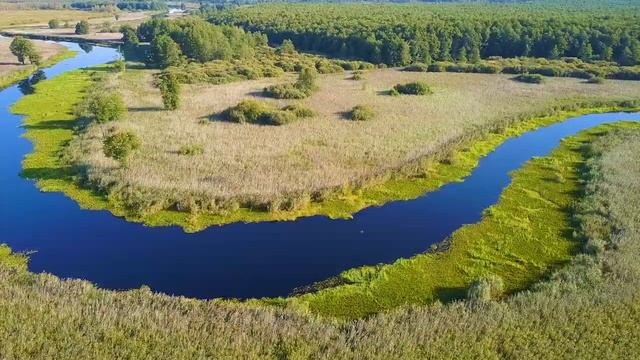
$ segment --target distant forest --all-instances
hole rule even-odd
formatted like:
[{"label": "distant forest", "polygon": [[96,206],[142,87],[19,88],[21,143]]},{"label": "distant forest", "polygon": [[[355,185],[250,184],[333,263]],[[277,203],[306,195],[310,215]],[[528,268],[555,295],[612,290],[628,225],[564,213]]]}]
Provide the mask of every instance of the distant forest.
[{"label": "distant forest", "polygon": [[273,45],[289,39],[301,50],[317,52],[341,58],[351,58],[397,66],[415,62],[452,61],[471,62],[490,57],[534,57],[554,59],[565,57],[574,57],[589,61],[596,60],[615,61],[622,65],[640,65],[640,6],[618,2],[605,3],[597,2],[555,1],[537,2],[521,5],[483,4],[382,5],[364,4],[275,4],[239,7],[218,12],[214,7],[202,12],[211,23],[239,26],[249,31],[265,33]]}]

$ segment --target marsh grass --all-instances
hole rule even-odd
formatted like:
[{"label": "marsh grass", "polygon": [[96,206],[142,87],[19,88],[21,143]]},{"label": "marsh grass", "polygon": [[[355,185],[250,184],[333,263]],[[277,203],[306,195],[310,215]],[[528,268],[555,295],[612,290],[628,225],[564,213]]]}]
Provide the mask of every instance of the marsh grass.
[{"label": "marsh grass", "polygon": [[[296,103],[314,111],[317,115],[312,119],[277,127],[242,127],[229,123],[214,121],[203,127],[200,120],[247,99],[259,100],[274,107],[286,106],[288,102],[262,98],[259,90],[271,83],[291,81],[291,77],[238,82],[218,86],[192,85],[185,88],[182,109],[169,112],[162,111],[157,90],[152,87],[153,71],[130,70],[111,80],[113,88],[120,88],[130,110],[128,117],[118,126],[135,129],[141,136],[142,148],[131,160],[130,168],[121,172],[97,147],[103,132],[99,126],[92,126],[71,144],[72,153],[77,165],[88,170],[85,181],[103,193],[117,193],[130,188],[153,197],[151,203],[177,208],[171,204],[197,203],[198,214],[181,214],[174,211],[143,211],[144,215],[125,210],[128,196],[114,196],[126,202],[109,206],[117,213],[154,225],[179,224],[192,231],[214,224],[243,221],[284,220],[304,216],[322,214],[332,217],[349,217],[354,211],[391,200],[414,198],[447,182],[455,180],[467,173],[478,158],[504,138],[492,135],[528,119],[582,107],[610,105],[621,99],[632,99],[640,93],[640,83],[613,81],[598,87],[587,87],[573,79],[551,79],[544,89],[519,84],[499,75],[410,73],[386,69],[370,71],[366,89],[340,75],[326,75],[319,78],[320,90],[313,97]],[[399,83],[419,80],[432,84],[440,90],[427,99],[379,97],[378,92]],[[344,120],[344,114],[357,104],[369,106],[379,115],[371,121],[357,124]],[[471,160],[434,168],[434,164],[451,160],[453,152],[478,141],[487,148],[468,154]],[[204,155],[196,157],[179,156],[179,148],[188,142],[203,145]],[[272,212],[283,203],[307,203],[305,197],[312,197],[306,208]],[[526,123],[536,125],[558,121],[564,116]],[[528,124],[520,129],[532,129]]]},{"label": "marsh grass", "polygon": [[[596,142],[584,152],[589,156],[582,178],[588,179],[575,213],[577,234],[583,244],[595,238],[601,245],[601,251],[575,257],[569,264],[532,288],[499,301],[479,305],[464,301],[426,306],[406,306],[357,321],[337,323],[299,314],[305,308],[281,308],[282,300],[238,302],[217,300],[201,301],[152,293],[148,288],[125,292],[105,291],[81,280],[62,280],[47,274],[34,274],[27,271],[27,257],[14,254],[5,246],[0,246],[0,339],[0,352],[5,359],[46,358],[67,359],[90,358],[222,358],[266,359],[299,358],[330,359],[372,359],[419,358],[442,359],[465,358],[501,359],[568,358],[631,358],[640,351],[640,302],[640,266],[637,259],[640,254],[640,221],[637,210],[640,199],[640,132],[633,130],[613,132],[601,127]],[[376,271],[359,277],[369,279]]]}]

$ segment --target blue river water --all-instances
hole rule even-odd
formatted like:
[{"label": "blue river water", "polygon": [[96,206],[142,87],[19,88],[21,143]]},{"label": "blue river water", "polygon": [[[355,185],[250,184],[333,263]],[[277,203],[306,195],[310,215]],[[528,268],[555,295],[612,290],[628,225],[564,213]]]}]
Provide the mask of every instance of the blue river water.
[{"label": "blue river water", "polygon": [[[20,177],[21,160],[33,147],[22,137],[21,116],[11,114],[8,108],[26,93],[32,91],[31,84],[24,83],[0,91],[0,243],[6,243],[16,251],[33,251],[29,267],[33,272],[48,272],[64,278],[79,278],[88,280],[103,288],[128,289],[147,285],[154,291],[199,298],[229,297],[240,298],[287,295],[292,289],[325,279],[347,269],[363,265],[389,262],[425,251],[433,244],[443,240],[462,225],[477,222],[485,209],[497,201],[502,191],[510,182],[509,173],[533,157],[546,155],[565,137],[600,124],[622,120],[640,120],[640,113],[612,113],[581,116],[510,139],[479,162],[479,166],[462,182],[449,184],[415,200],[392,202],[380,207],[367,208],[355,214],[352,220],[333,220],[319,216],[300,219],[295,221],[246,224],[239,223],[210,228],[194,234],[187,234],[178,227],[147,227],[115,217],[108,212],[81,210],[77,204],[60,193],[40,193],[33,182]],[[95,46],[91,48],[70,43],[62,44],[80,52],[77,56],[44,70],[37,78],[51,78],[66,71],[109,62],[119,56],[115,49]]]}]

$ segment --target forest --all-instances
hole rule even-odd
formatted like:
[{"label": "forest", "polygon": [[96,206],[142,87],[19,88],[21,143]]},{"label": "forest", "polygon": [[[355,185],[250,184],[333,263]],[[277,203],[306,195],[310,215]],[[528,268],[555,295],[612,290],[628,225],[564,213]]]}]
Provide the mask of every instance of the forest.
[{"label": "forest", "polygon": [[614,61],[621,65],[635,65],[640,63],[640,13],[635,5],[605,8],[594,4],[582,6],[571,5],[569,10],[553,4],[539,5],[533,4],[521,5],[472,4],[404,5],[324,4],[273,4],[236,8],[219,11],[212,7],[202,11],[204,17],[214,24],[238,25],[248,31],[265,33],[274,45],[288,39],[292,40],[296,48],[342,58],[351,58],[397,66],[418,62],[427,64],[437,61],[477,62],[481,59],[496,57],[533,57],[553,59],[573,57],[591,61]]}]

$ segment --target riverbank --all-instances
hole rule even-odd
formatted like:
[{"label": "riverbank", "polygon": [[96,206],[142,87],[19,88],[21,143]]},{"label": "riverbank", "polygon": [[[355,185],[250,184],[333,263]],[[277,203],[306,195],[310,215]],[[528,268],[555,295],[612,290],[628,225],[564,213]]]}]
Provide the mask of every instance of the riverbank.
[{"label": "riverbank", "polygon": [[[355,358],[387,359],[392,358],[536,358],[542,356],[553,358],[623,358],[640,351],[638,322],[640,311],[640,268],[636,259],[640,250],[637,240],[640,219],[631,205],[640,201],[638,184],[640,135],[637,130],[625,132],[610,131],[619,126],[604,126],[587,132],[600,139],[584,153],[591,159],[586,162],[586,193],[578,207],[579,237],[598,240],[605,246],[577,257],[568,265],[534,288],[504,299],[480,304],[465,301],[442,305],[418,306],[392,310],[366,319],[337,325],[302,315],[292,310],[223,301],[200,301],[151,293],[147,288],[125,292],[101,290],[87,282],[78,280],[63,280],[47,274],[34,274],[27,271],[25,257],[12,254],[6,246],[0,246],[0,334],[4,340],[0,345],[0,352],[9,359],[54,356],[59,359],[94,358],[197,358],[202,357],[231,358]],[[616,233],[608,224],[616,224]]]},{"label": "riverbank", "polygon": [[561,145],[548,156],[531,160],[521,169],[512,174],[512,182],[502,194],[498,203],[486,210],[480,222],[462,227],[441,244],[432,248],[432,252],[418,255],[410,259],[400,259],[392,264],[353,269],[343,272],[335,282],[345,284],[292,299],[293,303],[315,314],[344,319],[356,319],[405,305],[420,305],[464,299],[472,281],[490,275],[496,275],[503,279],[506,294],[510,294],[527,289],[565,264],[583,249],[584,244],[574,236],[577,232],[573,209],[584,190],[583,186],[585,181],[584,167],[591,154],[585,150],[585,145],[595,141],[604,134],[621,129],[640,129],[638,123],[618,123],[596,127],[564,140]]},{"label": "riverbank", "polygon": [[[76,71],[37,85],[37,93],[25,97],[13,107],[13,111],[26,115],[25,123],[27,127],[25,136],[34,142],[35,150],[24,163],[24,176],[36,180],[43,191],[61,191],[79,203],[81,207],[88,209],[106,209],[131,221],[142,222],[151,226],[179,225],[187,231],[199,231],[209,226],[238,222],[252,222],[295,219],[300,217],[323,215],[333,218],[349,218],[353,213],[370,206],[381,205],[389,201],[414,199],[447,183],[462,180],[477,164],[478,160],[490,152],[507,139],[537,128],[564,120],[569,117],[587,113],[614,111],[622,109],[633,110],[633,107],[620,107],[621,103],[601,103],[595,108],[593,104],[573,105],[546,110],[552,116],[539,116],[519,121],[511,119],[502,123],[493,124],[493,132],[488,128],[460,138],[438,151],[435,157],[420,159],[403,170],[379,177],[359,188],[344,187],[326,195],[321,200],[311,201],[293,211],[280,211],[274,212],[243,207],[232,209],[223,214],[211,214],[201,211],[189,212],[161,209],[154,212],[141,214],[138,210],[108,194],[95,192],[88,187],[80,186],[81,175],[67,159],[65,146],[74,136],[75,121],[70,114],[75,104],[80,101],[82,93],[90,84],[90,78],[87,71]],[[27,126],[45,123],[51,119],[60,120],[64,128],[41,128],[36,132]],[[143,192],[138,194],[141,208],[149,205],[154,199]],[[47,111],[45,119],[39,109],[46,108],[49,103],[63,104],[52,113]],[[39,162],[46,163],[49,171],[42,174]],[[83,84],[77,88],[66,88],[67,84]],[[634,106],[634,102],[626,102],[621,105]],[[53,177],[50,172],[60,175]],[[30,159],[39,159],[32,163]]]},{"label": "riverbank", "polygon": [[9,64],[13,57],[8,50],[9,44],[11,39],[6,39],[0,38],[0,62],[7,62],[7,64],[0,65],[0,90],[10,86],[22,80],[27,78],[39,68],[43,68],[51,66],[57,63],[74,56],[77,53],[59,44],[49,44],[37,41],[35,44],[37,51],[43,55],[43,63],[39,66],[29,64],[25,65]]}]

